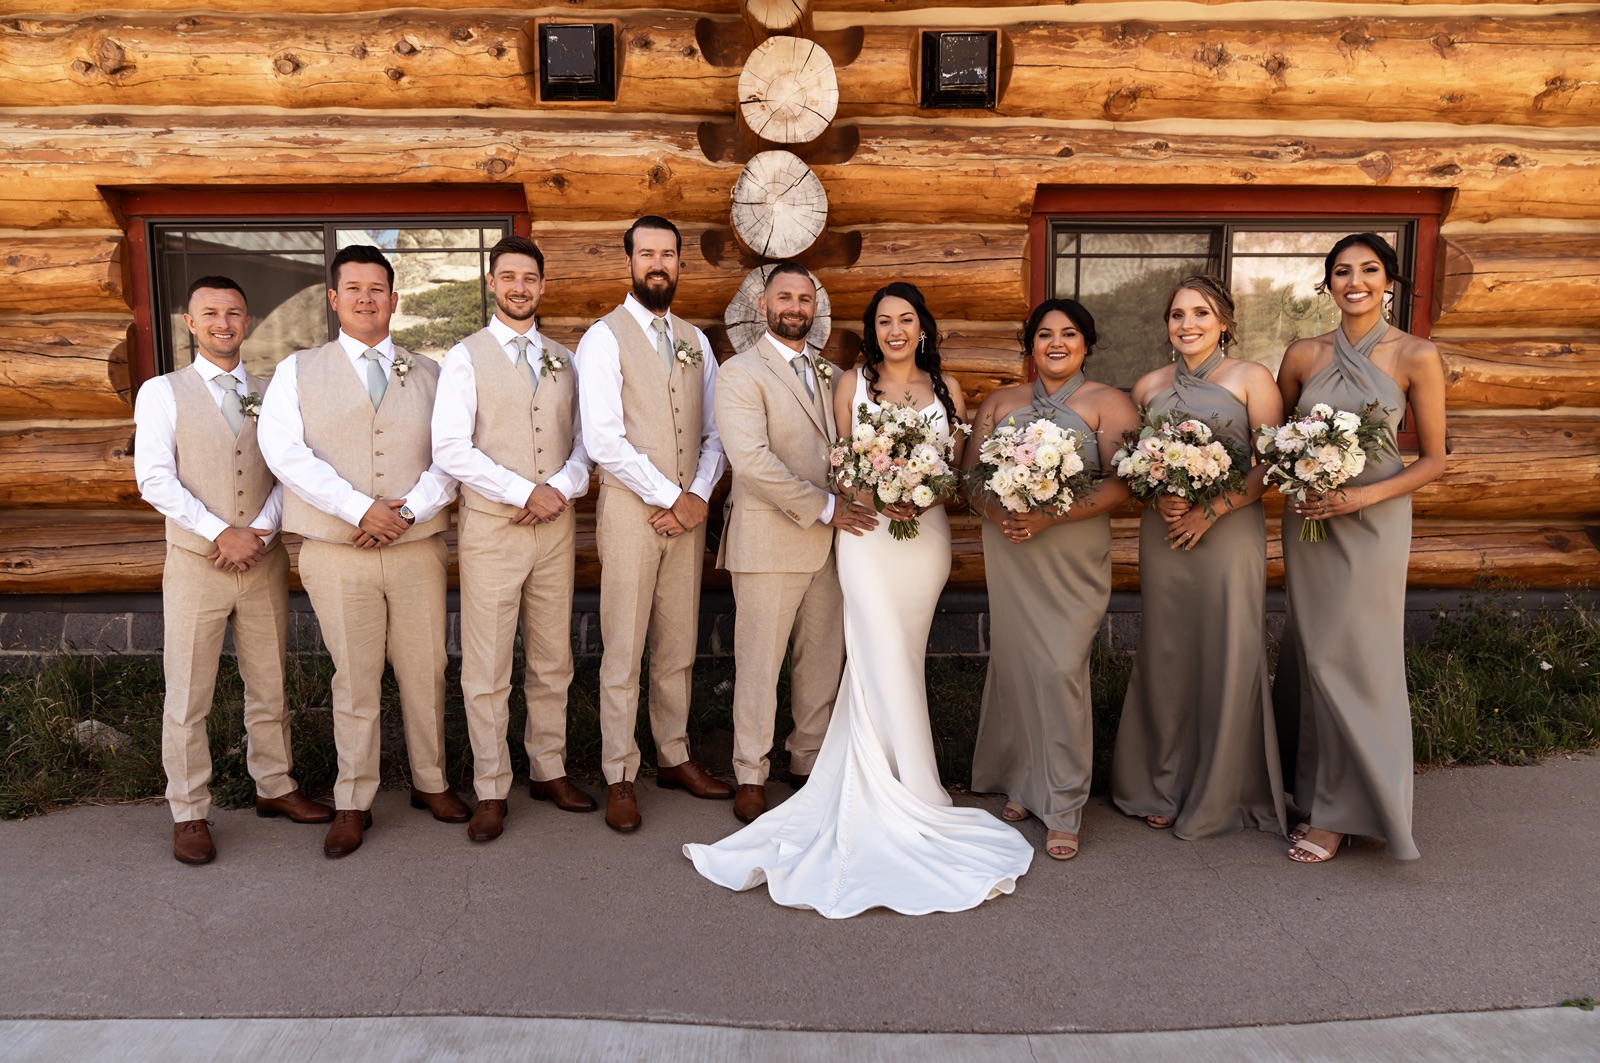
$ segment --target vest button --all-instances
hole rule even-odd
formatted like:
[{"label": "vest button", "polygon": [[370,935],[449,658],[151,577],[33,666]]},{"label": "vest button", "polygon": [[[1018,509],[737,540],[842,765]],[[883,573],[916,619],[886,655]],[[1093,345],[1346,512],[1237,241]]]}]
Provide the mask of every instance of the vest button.
[{"label": "vest button", "polygon": [[241,497],[245,494],[242,490],[237,492],[237,494]]},{"label": "vest button", "polygon": [[380,457],[384,456],[384,452],[378,451],[374,453],[376,457]]},{"label": "vest button", "polygon": [[374,429],[374,435],[383,435],[383,430],[381,429]]},{"label": "vest button", "polygon": [[534,433],[539,433],[542,429],[536,426],[534,430],[536,432]]},{"label": "vest button", "polygon": [[243,475],[243,470],[236,470],[236,475],[241,476]]},{"label": "vest button", "polygon": [[538,453],[542,454],[542,448],[536,448],[536,453]]}]

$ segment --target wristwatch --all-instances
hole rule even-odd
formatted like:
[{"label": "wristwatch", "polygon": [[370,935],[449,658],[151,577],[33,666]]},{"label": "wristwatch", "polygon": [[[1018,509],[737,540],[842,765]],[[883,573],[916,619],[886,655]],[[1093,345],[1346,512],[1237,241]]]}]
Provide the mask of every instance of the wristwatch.
[{"label": "wristwatch", "polygon": [[409,526],[414,526],[416,518],[414,513],[409,506],[403,505],[397,511],[397,515]]}]

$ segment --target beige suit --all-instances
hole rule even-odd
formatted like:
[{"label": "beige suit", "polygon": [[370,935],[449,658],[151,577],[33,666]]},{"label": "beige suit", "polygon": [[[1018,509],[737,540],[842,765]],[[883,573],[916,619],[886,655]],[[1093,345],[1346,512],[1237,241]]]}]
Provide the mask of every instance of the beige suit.
[{"label": "beige suit", "polygon": [[715,403],[717,424],[734,476],[719,564],[731,571],[736,604],[735,621],[734,767],[739,785],[762,785],[767,779],[776,716],[776,689],[783,658],[792,641],[791,706],[795,726],[786,743],[793,773],[809,774],[827,728],[841,675],[844,649],[842,599],[833,553],[834,529],[820,520],[827,502],[828,449],[835,437],[831,388],[813,371],[817,395],[811,397],[783,354],[767,337],[721,366]]},{"label": "beige suit", "polygon": [[[511,523],[520,508],[495,501],[463,483],[458,536],[461,602],[462,686],[473,754],[475,792],[479,800],[505,800],[513,780],[507,736],[514,643],[520,618],[525,657],[524,687],[528,711],[524,737],[532,779],[545,782],[565,775],[568,688],[574,675],[570,631],[575,563],[575,510],[570,506],[553,522],[529,525]],[[545,484],[573,455],[576,385],[572,353],[545,337],[545,348],[569,368],[542,376],[532,393],[488,328],[463,340],[473,367],[477,404],[471,444],[499,465],[537,484]]]},{"label": "beige suit", "polygon": [[[261,797],[282,797],[298,788],[291,776],[291,751],[284,688],[289,562],[280,538],[276,538],[260,562],[244,574],[220,570],[208,559],[216,544],[168,519],[166,523],[167,550],[163,578],[165,698],[161,754],[168,779],[167,796],[175,823],[208,818],[212,767],[206,727],[226,628],[233,625],[239,671],[244,682],[244,720],[247,736],[247,766]],[[257,447],[255,418],[246,417],[235,437],[201,375],[192,366],[168,375],[176,405],[175,440],[178,481],[214,515],[234,527],[249,527],[276,484]],[[247,376],[247,389],[258,396],[264,391],[265,381]]]},{"label": "beige suit", "polygon": [[[284,528],[304,536],[298,567],[336,669],[332,684],[332,709],[339,770],[333,793],[337,809],[370,809],[379,784],[380,694],[385,658],[394,666],[414,787],[430,794],[446,790],[443,735],[447,548],[440,535],[449,523],[447,510],[418,523],[391,545],[361,550],[347,541],[357,528],[337,516],[318,509],[291,491],[284,492]],[[298,354],[296,368],[306,444],[359,492],[373,498],[400,497],[431,465],[431,414],[439,370],[431,359],[416,357],[404,381],[392,377],[377,411],[341,345],[337,341]],[[396,345],[396,357],[409,357]]]},{"label": "beige suit", "polygon": [[[602,566],[600,616],[603,650],[599,676],[603,770],[608,784],[636,779],[641,756],[635,737],[642,656],[648,641],[651,659],[649,713],[659,766],[675,766],[689,760],[687,723],[698,627],[700,585],[705,543],[705,524],[672,539],[658,535],[647,521],[657,511],[602,467],[596,518],[597,546]],[[669,374],[653,344],[626,309],[619,306],[594,327],[609,327],[617,341],[623,378],[622,405],[628,441],[663,475],[685,490],[693,482],[699,461],[703,418],[703,367],[676,363]],[[692,337],[693,326],[671,314],[673,335]]]}]

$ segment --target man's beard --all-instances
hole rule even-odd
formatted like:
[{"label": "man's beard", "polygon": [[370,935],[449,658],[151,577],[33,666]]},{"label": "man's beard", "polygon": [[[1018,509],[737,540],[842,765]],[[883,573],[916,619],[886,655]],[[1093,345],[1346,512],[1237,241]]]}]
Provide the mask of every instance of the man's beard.
[{"label": "man's beard", "polygon": [[[635,297],[645,308],[656,314],[669,310],[675,293],[676,281],[672,279],[663,271],[651,271],[642,278],[634,276],[632,290]],[[664,288],[652,289],[649,283],[652,277],[666,278],[667,283]]]},{"label": "man's beard", "polygon": [[535,318],[537,314],[537,303],[531,301],[526,312],[519,312],[502,299],[497,296],[496,305],[498,312],[510,321],[524,321]]},{"label": "man's beard", "polygon": [[814,319],[800,315],[800,324],[793,324],[785,323],[783,314],[769,312],[767,316],[767,324],[769,329],[773,334],[781,339],[793,341],[805,339],[809,335],[814,323]]}]

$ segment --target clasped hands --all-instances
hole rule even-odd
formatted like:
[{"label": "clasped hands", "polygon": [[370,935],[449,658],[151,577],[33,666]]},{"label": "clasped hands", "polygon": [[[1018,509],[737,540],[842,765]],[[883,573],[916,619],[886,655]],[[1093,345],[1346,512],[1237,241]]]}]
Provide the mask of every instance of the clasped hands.
[{"label": "clasped hands", "polygon": [[1338,491],[1324,494],[1309,491],[1303,501],[1289,500],[1288,509],[1307,520],[1320,520],[1352,513],[1367,506],[1363,487],[1347,487]]},{"label": "clasped hands", "polygon": [[378,499],[373,502],[361,519],[357,530],[347,540],[361,549],[370,549],[394,542],[412,526],[398,515],[398,510],[405,505],[405,499]]},{"label": "clasped hands", "polygon": [[1171,495],[1163,495],[1154,503],[1158,514],[1167,522],[1168,532],[1165,538],[1172,549],[1192,550],[1217,518],[1203,506],[1196,506],[1184,499]]},{"label": "clasped hands", "polygon": [[704,522],[708,513],[708,503],[688,490],[682,491],[670,507],[658,510],[650,516],[649,523],[658,535],[673,538],[692,530]]},{"label": "clasped hands", "polygon": [[524,505],[511,519],[512,524],[525,525],[535,525],[553,521],[562,515],[570,504],[569,500],[558,490],[546,484],[535,486]]},{"label": "clasped hands", "polygon": [[263,559],[267,550],[267,542],[275,533],[270,529],[229,527],[214,540],[217,549],[206,558],[219,570],[238,573],[247,572]]}]

